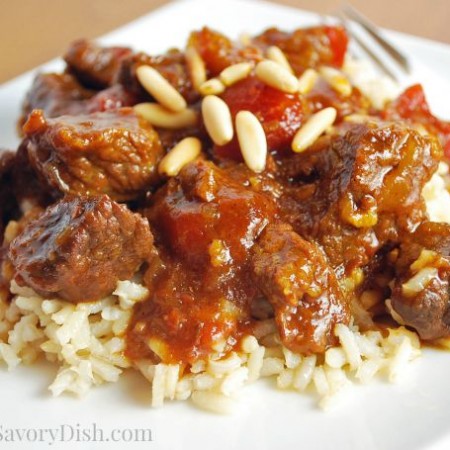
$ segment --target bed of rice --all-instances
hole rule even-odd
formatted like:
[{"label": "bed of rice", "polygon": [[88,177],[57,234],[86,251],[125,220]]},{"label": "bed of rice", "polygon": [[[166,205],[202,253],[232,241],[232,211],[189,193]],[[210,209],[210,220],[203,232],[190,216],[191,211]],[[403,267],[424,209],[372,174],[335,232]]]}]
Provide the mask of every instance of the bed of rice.
[{"label": "bed of rice", "polygon": [[[340,345],[326,351],[323,357],[297,355],[281,346],[273,319],[260,321],[254,335],[245,337],[239,349],[227,354],[212,354],[207,361],[201,361],[188,368],[177,365],[155,364],[143,360],[133,365],[150,382],[152,393],[152,406],[159,407],[167,400],[191,400],[197,406],[214,412],[225,413],[233,410],[238,392],[244,385],[265,377],[275,377],[278,388],[316,395],[320,407],[327,408],[334,404],[339,394],[354,382],[367,383],[375,376],[381,376],[392,382],[397,381],[406,365],[421,354],[418,335],[402,327],[391,329],[384,336],[378,331],[360,332],[356,326],[339,325],[334,329]],[[116,382],[124,370],[132,366],[124,355],[125,341],[124,335],[135,303],[144,299],[148,293],[145,287],[134,281],[120,281],[113,295],[94,303],[74,305],[57,299],[44,299],[28,288],[23,288],[12,282],[10,290],[14,296],[11,302],[7,302],[5,294],[0,292],[0,357],[11,371],[20,363],[31,364],[41,355],[59,366],[57,376],[49,388],[54,396],[67,392],[82,396],[92,387],[107,382]],[[423,193],[431,220],[450,222],[450,194],[446,191],[448,167],[442,163],[439,170],[425,188]],[[386,80],[360,76],[368,73],[368,69],[353,61],[347,61],[346,73],[375,101],[380,100],[380,92],[386,92],[385,99],[395,92]],[[6,243],[13,238],[17,227],[12,221],[5,231]]]},{"label": "bed of rice", "polygon": [[[311,387],[318,395],[320,406],[326,408],[335,396],[353,381],[367,383],[375,374],[383,373],[391,381],[395,381],[405,364],[420,355],[420,344],[416,335],[402,327],[389,331],[387,338],[377,331],[361,333],[354,327],[338,325],[335,331],[341,346],[328,349],[322,361],[315,356],[301,357],[280,345],[273,319],[260,321],[254,336],[244,337],[240,348],[226,355],[217,353],[187,369],[177,365],[151,364],[145,360],[134,365],[152,385],[152,407],[162,406],[165,399],[192,400],[197,406],[216,412],[229,412],[233,410],[236,394],[245,384],[253,382],[262,377],[275,377],[278,388],[302,392]],[[144,299],[148,291],[142,285],[129,281],[120,281],[113,295],[95,303],[74,305],[58,300],[41,298],[29,288],[20,287],[13,282],[10,290],[15,296],[9,306],[3,298],[0,307],[0,357],[11,371],[20,363],[31,364],[40,355],[60,366],[56,378],[49,388],[53,395],[69,392],[82,396],[93,386],[107,382],[116,382],[123,370],[132,366],[123,354],[125,344],[124,335],[134,303]]]}]

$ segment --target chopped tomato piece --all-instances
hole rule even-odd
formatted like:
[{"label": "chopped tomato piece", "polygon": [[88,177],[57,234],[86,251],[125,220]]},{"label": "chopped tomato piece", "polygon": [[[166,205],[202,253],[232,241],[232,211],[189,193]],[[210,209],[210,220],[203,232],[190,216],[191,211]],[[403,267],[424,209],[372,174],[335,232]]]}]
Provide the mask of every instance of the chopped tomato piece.
[{"label": "chopped tomato piece", "polygon": [[325,28],[325,32],[328,36],[330,47],[333,53],[334,58],[331,62],[331,65],[334,65],[340,68],[343,64],[348,44],[348,37],[344,27],[327,26],[323,28]]},{"label": "chopped tomato piece", "polygon": [[416,84],[407,88],[398,98],[391,103],[387,111],[388,115],[393,113],[395,111],[400,117],[409,119],[418,120],[416,119],[422,120],[425,118],[428,120],[432,118],[434,119],[430,111],[429,106],[426,100],[423,88],[420,84]]},{"label": "chopped tomato piece", "polygon": [[206,27],[201,30],[194,32],[190,36],[188,45],[192,45],[199,53],[205,63],[209,76],[216,76],[225,68],[233,64],[245,61],[257,61],[262,59],[262,54],[256,47],[242,46],[233,42],[223,35]]},{"label": "chopped tomato piece", "polygon": [[[281,151],[289,149],[294,135],[301,125],[304,116],[302,101],[298,95],[287,94],[266,85],[254,77],[249,77],[228,88],[221,97],[229,105],[233,120],[238,112],[242,110],[249,111],[256,115],[263,126],[267,139],[269,150]],[[215,152],[218,156],[241,160],[241,155],[236,136],[230,143],[224,146],[215,148]]]},{"label": "chopped tomato piece", "polygon": [[386,110],[382,114],[383,118],[390,120],[400,118],[408,120],[414,123],[421,124],[431,133],[436,135],[439,139],[444,149],[444,155],[450,160],[450,122],[443,121],[434,116],[430,110],[423,88],[419,83],[406,89],[400,96],[387,106]]}]

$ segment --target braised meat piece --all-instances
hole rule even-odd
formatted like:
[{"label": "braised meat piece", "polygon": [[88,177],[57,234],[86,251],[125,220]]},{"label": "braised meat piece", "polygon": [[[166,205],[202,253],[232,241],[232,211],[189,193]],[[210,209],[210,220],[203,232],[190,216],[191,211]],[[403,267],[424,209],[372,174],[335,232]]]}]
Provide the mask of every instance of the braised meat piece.
[{"label": "braised meat piece", "polygon": [[245,45],[232,41],[222,34],[207,27],[205,27],[200,30],[192,32],[188,41],[188,46],[195,48],[205,63],[207,71],[208,78],[215,77],[225,68],[236,63],[252,61],[256,62],[262,60],[263,56],[262,52],[255,45]]},{"label": "braised meat piece", "polygon": [[0,245],[0,297],[2,294],[2,290],[7,293],[6,298],[10,298],[14,295],[10,291],[10,285],[14,275],[14,269],[8,257],[9,246],[13,239],[19,235],[28,225],[32,221],[38,218],[43,213],[44,209],[39,206],[31,206],[22,214],[17,210],[13,217],[8,217],[8,229],[5,228],[2,245]]},{"label": "braised meat piece", "polygon": [[24,131],[29,140],[28,152],[32,165],[49,186],[63,193],[94,195],[105,193],[115,200],[122,201],[136,199],[158,182],[157,164],[162,156],[163,151],[157,134],[147,122],[137,117],[131,109],[126,108],[111,112],[96,113],[89,115],[63,116],[56,119],[46,119],[41,110],[34,110],[24,127]]},{"label": "braised meat piece", "polygon": [[154,203],[147,213],[149,220],[164,243],[176,254],[191,264],[208,264],[210,260],[211,245],[215,241],[219,242],[228,260],[227,264],[233,262],[238,265],[243,263],[248,257],[248,252],[257,236],[275,215],[276,207],[270,197],[247,189],[235,181],[223,171],[210,162],[199,161],[187,165],[176,179],[169,180],[168,184],[156,194]]},{"label": "braised meat piece", "polygon": [[29,286],[43,296],[56,296],[71,302],[95,301],[111,294],[119,280],[129,280],[143,263],[153,255],[153,239],[147,220],[128,210],[126,206],[117,204],[104,195],[95,197],[77,196],[69,196],[51,206],[37,219],[29,223],[18,237],[10,244],[9,257],[15,271],[15,280],[21,285]]},{"label": "braised meat piece", "polygon": [[420,225],[414,233],[406,238],[401,246],[398,260],[396,266],[396,278],[391,297],[392,314],[395,319],[416,329],[422,339],[429,340],[450,336],[450,304],[449,300],[450,264],[450,225],[443,223],[435,223],[426,221]]},{"label": "braised meat piece", "polygon": [[350,95],[344,95],[336,90],[324,80],[318,80],[310,92],[305,95],[305,102],[307,105],[310,112],[314,113],[328,107],[333,107],[336,109],[337,113],[335,124],[340,124],[345,117],[351,114],[368,114],[372,112],[372,108],[370,100],[362,94],[360,90],[356,87],[353,87]]},{"label": "braised meat piece", "polygon": [[299,75],[307,68],[317,68],[322,65],[341,67],[343,63],[346,52],[348,42],[348,38],[344,27],[326,26],[313,27],[298,29],[292,32],[287,32],[281,31],[276,28],[271,28],[251,40],[253,44],[264,49],[270,46],[278,46],[286,56],[296,74]]},{"label": "braised meat piece", "polygon": [[400,231],[412,231],[425,217],[425,208],[421,194],[423,187],[436,169],[442,152],[439,143],[433,138],[420,135],[417,131],[401,125],[394,125],[369,123],[364,125],[353,125],[341,134],[325,137],[303,153],[280,161],[280,176],[289,183],[281,200],[284,220],[292,225],[301,236],[317,240],[323,247],[333,267],[345,269],[347,273],[353,269],[367,264],[372,256],[388,241],[398,242]]},{"label": "braised meat piece", "polygon": [[262,230],[275,216],[275,205],[269,196],[246,189],[210,162],[200,161],[189,164],[183,169],[177,178],[172,180],[156,194],[151,205],[145,212],[155,231],[157,246],[160,250],[161,263],[150,267],[145,276],[145,281],[151,293],[150,298],[136,307],[129,331],[129,355],[133,357],[146,351],[149,356],[169,363],[178,362],[190,363],[219,349],[230,348],[245,330],[244,325],[250,321],[250,307],[253,300],[259,293],[252,280],[250,267],[251,249]]},{"label": "braised meat piece", "polygon": [[23,106],[20,126],[26,121],[30,113],[35,109],[42,109],[47,117],[55,117],[68,114],[75,115],[84,112],[87,107],[87,100],[94,96],[95,92],[82,87],[76,79],[71,75],[66,73],[62,74],[48,73],[50,74],[38,74],[35,78],[31,87],[27,93]]},{"label": "braised meat piece", "polygon": [[12,183],[11,174],[15,156],[13,152],[0,149],[0,247],[3,241],[4,228],[10,219],[13,212],[17,207],[11,187]]},{"label": "braised meat piece", "polygon": [[16,220],[21,219],[21,215],[29,211],[35,207],[45,207],[54,199],[52,196],[39,181],[32,169],[29,162],[27,152],[27,142],[23,141],[16,152],[4,151],[0,149],[0,247],[3,239],[4,228],[10,220]]},{"label": "braised meat piece", "polygon": [[20,217],[20,212],[24,213],[36,206],[44,207],[48,206],[51,202],[60,197],[60,192],[51,191],[46,184],[41,182],[31,165],[28,155],[28,142],[25,138],[21,143],[13,158],[10,170],[10,192],[9,201],[14,202],[17,213],[13,219]]},{"label": "braised meat piece", "polygon": [[112,110],[127,106],[132,106],[137,103],[136,97],[130,92],[126,91],[124,87],[120,85],[115,85],[98,92],[84,88],[75,77],[68,73],[60,74],[40,74],[36,76],[32,85],[26,96],[22,110],[22,116],[19,122],[20,129],[26,121],[30,113],[35,109],[40,109],[44,111],[46,117],[54,118],[64,115],[74,115]]},{"label": "braised meat piece", "polygon": [[323,252],[316,244],[304,240],[286,224],[275,224],[267,227],[254,248],[254,254],[252,262],[256,284],[267,297],[274,309],[278,329],[283,344],[293,351],[305,354],[324,352],[328,347],[336,343],[336,339],[333,333],[334,326],[339,323],[348,323],[349,319],[348,307],[340,290],[334,271],[328,263]]},{"label": "braised meat piece", "polygon": [[127,106],[132,106],[137,103],[136,97],[130,92],[126,91],[124,87],[120,85],[115,85],[98,92],[85,88],[79,83],[75,77],[68,73],[60,74],[40,74],[36,76],[32,85],[26,96],[22,109],[22,115],[18,125],[20,129],[26,121],[30,113],[35,109],[40,109],[44,111],[46,117],[54,118],[64,115],[74,115],[104,111],[112,110]]},{"label": "braised meat piece", "polygon": [[186,61],[184,54],[178,50],[173,49],[163,55],[157,56],[149,56],[144,53],[137,53],[123,59],[122,63],[117,76],[117,82],[124,86],[125,89],[141,101],[148,101],[152,99],[145,89],[141,85],[137,78],[136,73],[137,68],[143,65],[149,65],[158,71],[185,99],[189,104],[193,103],[199,99],[199,95],[193,88]]},{"label": "braised meat piece", "polygon": [[132,54],[132,50],[124,47],[101,47],[92,42],[85,39],[81,39],[72,43],[64,56],[64,59],[68,66],[69,71],[74,74],[81,83],[85,86],[92,89],[102,89],[112,85],[116,76],[122,60]]},{"label": "braised meat piece", "polygon": [[89,113],[115,110],[123,107],[132,106],[138,103],[137,97],[132,93],[128,91],[120,84],[115,84],[99,92],[86,102],[86,106],[85,113]]}]

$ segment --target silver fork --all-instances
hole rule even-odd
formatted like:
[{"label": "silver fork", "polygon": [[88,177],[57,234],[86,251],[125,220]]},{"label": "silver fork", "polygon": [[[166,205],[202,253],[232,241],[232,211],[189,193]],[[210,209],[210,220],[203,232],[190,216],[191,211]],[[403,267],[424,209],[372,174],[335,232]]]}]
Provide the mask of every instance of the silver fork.
[{"label": "silver fork", "polygon": [[342,22],[353,41],[378,70],[403,87],[417,83],[422,83],[433,111],[444,118],[450,119],[450,96],[450,82],[421,62],[418,58],[401,51],[390,42],[379,28],[352,6],[346,5],[338,12],[338,19]]},{"label": "silver fork", "polygon": [[346,5],[339,13],[341,19],[352,38],[366,54],[378,68],[395,81],[400,81],[398,76],[381,57],[379,57],[353,29],[349,19],[358,24],[373,40],[379,47],[385,51],[385,56],[390,57],[391,61],[406,75],[411,74],[411,65],[407,57],[391,44],[382,34],[379,28],[352,6]]}]

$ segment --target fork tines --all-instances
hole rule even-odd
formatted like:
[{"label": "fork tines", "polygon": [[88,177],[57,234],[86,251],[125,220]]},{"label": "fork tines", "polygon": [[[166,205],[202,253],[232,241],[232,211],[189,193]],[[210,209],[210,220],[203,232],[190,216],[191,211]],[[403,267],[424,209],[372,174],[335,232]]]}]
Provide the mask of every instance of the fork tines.
[{"label": "fork tines", "polygon": [[[339,11],[339,17],[343,22],[348,32],[361,49],[373,62],[378,68],[395,81],[400,81],[396,73],[392,68],[392,63],[395,63],[395,67],[405,74],[410,74],[410,64],[407,58],[384,37],[378,27],[371,22],[352,6],[346,5],[343,9]],[[351,21],[359,25],[358,30],[364,35],[364,39],[356,32]]]}]

